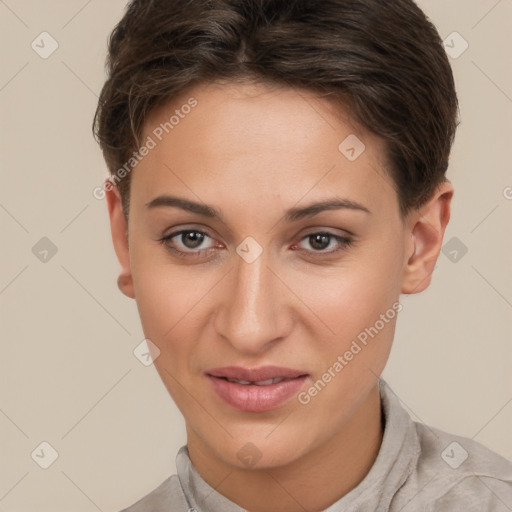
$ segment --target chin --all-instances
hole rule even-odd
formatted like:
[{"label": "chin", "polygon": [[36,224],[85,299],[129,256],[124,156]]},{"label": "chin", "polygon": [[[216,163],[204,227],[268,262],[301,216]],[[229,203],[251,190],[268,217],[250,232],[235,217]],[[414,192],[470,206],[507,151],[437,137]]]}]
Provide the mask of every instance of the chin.
[{"label": "chin", "polygon": [[[275,468],[285,466],[292,463],[304,454],[297,449],[297,443],[291,442],[286,442],[278,437],[274,439],[266,439],[263,435],[259,441],[256,436],[252,435],[243,440],[239,437],[234,440],[229,440],[229,445],[224,449],[218,444],[214,444],[216,452],[218,448],[223,452],[216,455],[227,464],[240,469],[249,470],[262,470]],[[226,459],[226,454],[230,455]]]}]

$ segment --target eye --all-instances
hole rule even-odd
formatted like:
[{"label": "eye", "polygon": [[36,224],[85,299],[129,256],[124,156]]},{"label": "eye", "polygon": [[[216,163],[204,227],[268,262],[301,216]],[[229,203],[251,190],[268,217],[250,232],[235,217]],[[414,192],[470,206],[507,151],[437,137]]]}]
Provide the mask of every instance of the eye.
[{"label": "eye", "polygon": [[[165,236],[158,240],[162,244],[168,249],[180,257],[205,257],[218,248],[222,246],[214,241],[206,232],[196,229],[182,229]],[[303,237],[299,243],[292,246],[292,250],[298,247],[313,257],[325,257],[346,249],[353,243],[352,239],[346,236],[337,235],[330,232],[323,231],[311,233]],[[313,249],[301,247],[304,242]],[[205,246],[208,240],[210,240],[210,244]]]},{"label": "eye", "polygon": [[[215,246],[213,240],[206,232],[195,229],[184,229],[165,236],[158,241],[163,244],[170,250],[181,256],[199,256],[204,256],[204,254],[213,250]],[[213,245],[205,247],[204,244],[207,239],[212,240]]]},{"label": "eye", "polygon": [[[315,256],[322,256],[334,254],[349,247],[353,242],[351,238],[344,236],[334,234],[330,232],[317,232],[315,233],[311,233],[302,238],[300,243],[295,246],[299,245],[304,242],[314,249],[313,250],[305,249],[308,252]],[[334,247],[334,249],[326,250],[330,247]]]}]

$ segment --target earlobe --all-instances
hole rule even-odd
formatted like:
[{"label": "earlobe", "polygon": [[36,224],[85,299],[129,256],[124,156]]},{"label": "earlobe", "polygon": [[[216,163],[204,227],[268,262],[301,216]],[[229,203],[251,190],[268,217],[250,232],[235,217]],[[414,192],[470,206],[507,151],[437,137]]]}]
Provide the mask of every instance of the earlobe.
[{"label": "earlobe", "polygon": [[412,241],[413,250],[406,263],[403,276],[401,292],[406,294],[417,293],[427,288],[431,281],[431,277],[441,250],[445,230],[450,218],[450,207],[454,189],[449,181],[442,183],[437,189],[431,200],[424,206],[410,214],[409,231]]},{"label": "earlobe", "polygon": [[123,211],[121,197],[118,189],[107,179],[105,183],[106,198],[108,209],[113,244],[119,262],[121,267],[121,271],[117,281],[118,286],[122,293],[131,298],[135,298],[132,274],[131,270],[128,237],[128,226]]}]

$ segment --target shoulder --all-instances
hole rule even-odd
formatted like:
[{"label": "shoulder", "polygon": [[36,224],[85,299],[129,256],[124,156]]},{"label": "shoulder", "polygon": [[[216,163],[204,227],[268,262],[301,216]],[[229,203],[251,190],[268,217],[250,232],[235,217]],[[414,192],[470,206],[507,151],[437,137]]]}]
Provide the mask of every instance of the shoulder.
[{"label": "shoulder", "polygon": [[164,481],[157,487],[148,494],[129,507],[122,510],[119,512],[145,512],[165,510],[173,511],[178,510],[187,511],[189,507],[184,495],[177,475],[172,475]]},{"label": "shoulder", "polygon": [[418,422],[414,422],[420,446],[420,451],[417,463],[416,476],[419,494],[423,495],[424,501],[435,506],[430,510],[442,512],[451,510],[499,512],[512,510],[512,461],[491,450],[482,444],[472,439],[448,433],[444,431]]}]

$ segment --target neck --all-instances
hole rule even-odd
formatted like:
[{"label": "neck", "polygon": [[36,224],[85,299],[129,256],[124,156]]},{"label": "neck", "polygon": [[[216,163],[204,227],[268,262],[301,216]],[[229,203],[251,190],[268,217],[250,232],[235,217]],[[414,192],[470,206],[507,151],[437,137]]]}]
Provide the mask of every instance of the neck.
[{"label": "neck", "polygon": [[382,443],[383,429],[379,391],[377,383],[365,398],[354,414],[337,434],[322,445],[286,465],[265,469],[247,470],[228,464],[221,460],[187,427],[187,444],[192,464],[204,480],[224,496],[249,512],[298,512],[323,510],[337,501],[357,486],[366,476],[374,463]]}]

